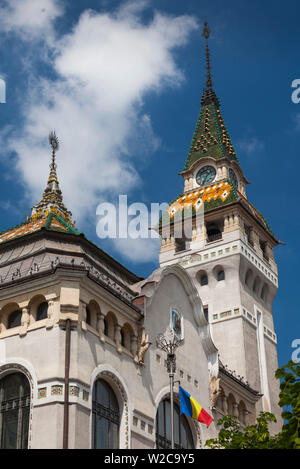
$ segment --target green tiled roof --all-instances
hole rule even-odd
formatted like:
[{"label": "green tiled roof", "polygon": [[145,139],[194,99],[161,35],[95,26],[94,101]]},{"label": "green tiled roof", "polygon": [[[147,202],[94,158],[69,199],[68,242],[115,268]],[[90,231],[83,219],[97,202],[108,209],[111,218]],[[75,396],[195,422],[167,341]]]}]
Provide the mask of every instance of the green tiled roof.
[{"label": "green tiled roof", "polygon": [[210,157],[217,160],[225,157],[238,162],[238,160],[219,108],[219,103],[216,97],[211,99],[204,93],[202,100],[202,105],[188,155],[185,165],[184,170],[188,170],[192,166],[194,162],[205,157]]}]

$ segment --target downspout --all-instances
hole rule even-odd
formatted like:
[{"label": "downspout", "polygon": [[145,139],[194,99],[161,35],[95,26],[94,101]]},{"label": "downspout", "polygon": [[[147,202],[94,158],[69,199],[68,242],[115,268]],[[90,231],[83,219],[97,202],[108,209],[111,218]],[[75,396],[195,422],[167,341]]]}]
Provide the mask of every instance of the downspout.
[{"label": "downspout", "polygon": [[64,410],[63,433],[63,449],[68,449],[69,424],[69,384],[70,362],[70,356],[71,334],[71,320],[66,318],[66,325],[65,332],[66,330],[65,349],[65,368],[64,391]]}]

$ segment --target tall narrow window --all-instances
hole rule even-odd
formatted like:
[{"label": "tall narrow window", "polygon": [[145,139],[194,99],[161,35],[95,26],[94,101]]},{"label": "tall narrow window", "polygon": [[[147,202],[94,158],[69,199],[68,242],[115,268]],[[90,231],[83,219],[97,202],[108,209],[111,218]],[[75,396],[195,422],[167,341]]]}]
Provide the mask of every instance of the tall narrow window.
[{"label": "tall narrow window", "polygon": [[[171,423],[170,425],[171,410],[170,401],[166,399],[159,404],[156,416],[156,449],[171,449]],[[180,411],[178,406],[174,403],[174,437],[175,449],[193,449],[194,446],[192,434],[186,417],[182,414],[180,416]]]},{"label": "tall narrow window", "polygon": [[21,324],[22,311],[20,310],[15,310],[17,311],[13,311],[9,316],[8,321],[8,329],[9,329],[20,326]]},{"label": "tall narrow window", "polygon": [[107,336],[108,336],[108,322],[105,316],[104,321],[104,335]]},{"label": "tall narrow window", "polygon": [[217,279],[218,281],[222,281],[225,280],[225,274],[224,270],[220,270],[217,274]]},{"label": "tall narrow window", "polygon": [[91,325],[91,312],[89,307],[87,305],[86,308],[86,323],[89,325]]},{"label": "tall narrow window", "polygon": [[202,274],[200,278],[200,282],[201,286],[209,285],[208,284],[208,276],[206,274]]},{"label": "tall narrow window", "polygon": [[26,377],[21,373],[13,373],[6,376],[0,380],[0,449],[26,449],[28,445],[29,413],[30,411],[30,386]]},{"label": "tall narrow window", "polygon": [[92,406],[93,420],[93,440],[92,444],[94,449],[115,449],[119,448],[119,437],[120,415],[119,406],[115,395],[111,387],[104,380],[100,379],[96,381],[93,390],[93,402]]},{"label": "tall narrow window", "polygon": [[47,302],[43,302],[38,306],[36,320],[39,321],[47,318],[48,316],[48,304]]}]

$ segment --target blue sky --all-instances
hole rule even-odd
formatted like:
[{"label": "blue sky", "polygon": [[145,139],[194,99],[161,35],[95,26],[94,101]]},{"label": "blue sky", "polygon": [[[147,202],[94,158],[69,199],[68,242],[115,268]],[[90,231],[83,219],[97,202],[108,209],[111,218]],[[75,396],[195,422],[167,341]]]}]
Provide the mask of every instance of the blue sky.
[{"label": "blue sky", "polygon": [[115,243],[98,239],[96,233],[96,205],[103,200],[115,201],[119,193],[128,194],[129,202],[169,202],[182,192],[183,180],[177,173],[183,169],[199,110],[204,78],[204,44],[201,36],[202,22],[207,19],[213,32],[210,42],[215,90],[221,102],[222,113],[246,177],[251,181],[247,191],[248,199],[265,215],[275,234],[287,245],[276,248],[280,287],[274,306],[275,327],[278,334],[279,363],[283,364],[292,356],[291,341],[300,337],[297,295],[298,280],[299,200],[297,177],[299,170],[300,104],[293,104],[291,82],[299,76],[300,2],[287,0],[282,8],[282,1],[239,1],[159,0],[131,2],[84,0],[11,0],[0,5],[0,76],[7,84],[6,104],[0,104],[0,210],[1,230],[23,222],[32,204],[39,200],[47,179],[50,154],[46,135],[54,128],[62,142],[58,158],[58,172],[66,204],[73,212],[79,229],[85,232],[88,237],[139,275],[147,276],[157,265],[157,245]]}]

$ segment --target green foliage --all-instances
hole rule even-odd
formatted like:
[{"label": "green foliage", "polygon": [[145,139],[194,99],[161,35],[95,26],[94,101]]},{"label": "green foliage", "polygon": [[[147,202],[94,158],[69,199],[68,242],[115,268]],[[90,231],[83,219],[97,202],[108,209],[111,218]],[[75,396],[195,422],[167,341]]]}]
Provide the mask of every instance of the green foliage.
[{"label": "green foliage", "polygon": [[236,416],[228,415],[218,421],[217,425],[222,427],[219,433],[218,438],[212,439],[206,441],[206,446],[213,449],[277,449],[279,444],[277,436],[272,436],[269,431],[269,422],[276,422],[276,418],[273,414],[266,412],[261,412],[257,419],[257,423],[246,427],[242,427]]},{"label": "green foliage", "polygon": [[283,408],[282,416],[285,422],[280,435],[280,444],[282,448],[296,449],[300,449],[300,364],[290,361],[286,365],[278,369],[275,375],[277,379],[282,380],[280,385],[279,404]]},{"label": "green foliage", "polygon": [[283,408],[282,417],[284,420],[284,424],[280,433],[276,435],[271,435],[269,429],[269,424],[276,421],[275,415],[267,412],[261,412],[257,420],[256,424],[245,427],[242,427],[237,417],[230,415],[225,416],[218,421],[217,425],[222,427],[217,438],[206,441],[206,446],[215,449],[300,449],[300,364],[290,361],[286,365],[278,369],[275,374],[276,378],[281,380],[279,399],[279,406]]}]

